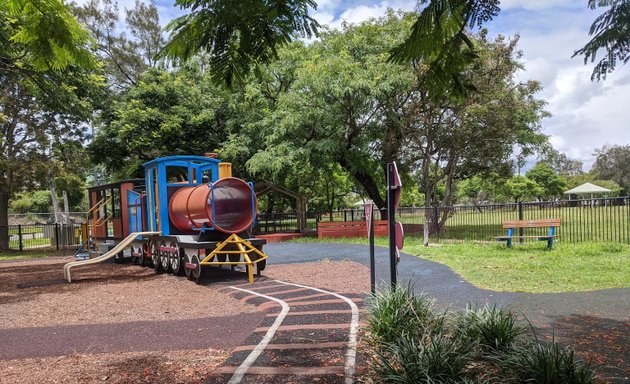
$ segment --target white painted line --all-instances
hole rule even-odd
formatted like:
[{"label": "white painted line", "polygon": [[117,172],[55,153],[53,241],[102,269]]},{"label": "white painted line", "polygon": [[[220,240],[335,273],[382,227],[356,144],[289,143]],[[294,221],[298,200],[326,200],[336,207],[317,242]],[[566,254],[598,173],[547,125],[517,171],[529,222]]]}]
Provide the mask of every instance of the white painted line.
[{"label": "white painted line", "polygon": [[351,299],[336,293],[308,286],[275,280],[275,281],[282,284],[311,289],[312,290],[332,295],[344,301],[351,306],[352,314],[349,335],[349,340],[347,346],[347,348],[344,371],[345,378],[344,383],[347,384],[352,384],[355,382],[354,378],[356,362],[356,357],[357,337],[359,322],[359,311],[357,306]]},{"label": "white painted line", "polygon": [[234,374],[228,382],[228,384],[237,384],[241,382],[248,369],[250,368],[269,343],[282,323],[290,309],[289,305],[285,302],[279,299],[262,294],[253,291],[232,286],[228,287],[237,290],[262,297],[266,299],[274,301],[278,303],[282,306],[282,310],[259,344],[257,345],[243,362],[236,370]]}]

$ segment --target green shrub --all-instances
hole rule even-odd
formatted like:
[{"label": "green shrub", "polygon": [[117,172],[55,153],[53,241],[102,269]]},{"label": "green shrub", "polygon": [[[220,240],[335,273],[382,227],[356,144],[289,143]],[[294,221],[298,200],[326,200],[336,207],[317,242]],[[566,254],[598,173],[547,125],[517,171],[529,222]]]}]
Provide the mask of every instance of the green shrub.
[{"label": "green shrub", "polygon": [[504,370],[514,375],[519,382],[527,383],[550,384],[580,384],[595,383],[595,373],[589,364],[583,362],[575,358],[573,350],[567,349],[561,349],[557,343],[553,342],[549,345],[544,345],[537,342],[528,347],[521,349],[517,352],[507,356],[502,360],[501,364]]},{"label": "green shrub", "polygon": [[375,383],[431,384],[436,383],[500,383],[581,384],[594,382],[594,371],[576,358],[572,350],[562,350],[555,342],[548,346],[540,344],[534,335],[527,336],[525,328],[518,324],[518,318],[509,311],[489,305],[479,309],[470,308],[460,313],[434,313],[432,301],[423,296],[415,296],[410,286],[378,290],[369,302],[368,319],[370,336],[368,342],[369,365],[371,378]]},{"label": "green shrub", "polygon": [[510,312],[504,309],[486,305],[486,306],[480,309],[468,308],[455,319],[455,335],[462,340],[462,342],[477,344],[485,351],[502,351],[512,348],[520,336],[524,334],[525,328],[517,324],[517,317]]},{"label": "green shrub", "polygon": [[388,383],[406,383],[410,384],[421,383],[458,383],[465,379],[466,372],[465,370],[469,360],[470,350],[465,348],[447,335],[441,334],[428,334],[420,339],[407,335],[401,336],[396,342],[385,344],[383,348],[377,352],[372,365],[373,370],[377,376],[377,382]]},{"label": "green shrub", "polygon": [[378,289],[369,301],[369,317],[368,322],[372,336],[382,343],[392,343],[405,334],[409,334],[415,336],[424,334],[427,329],[439,330],[443,322],[443,318],[434,314],[433,309],[433,301],[428,299],[424,296],[415,296],[411,287],[398,286],[394,289]]}]

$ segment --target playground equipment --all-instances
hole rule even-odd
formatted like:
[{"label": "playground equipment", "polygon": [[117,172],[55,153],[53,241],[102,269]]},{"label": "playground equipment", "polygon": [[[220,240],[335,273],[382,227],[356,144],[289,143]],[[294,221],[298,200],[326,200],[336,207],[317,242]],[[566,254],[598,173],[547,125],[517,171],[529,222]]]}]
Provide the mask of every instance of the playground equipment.
[{"label": "playground equipment", "polygon": [[[113,258],[131,257],[136,264],[145,265],[152,264],[156,270],[177,274],[184,274],[191,279],[200,280],[203,266],[243,266],[247,268],[249,281],[253,283],[253,270],[255,266],[258,275],[265,268],[267,256],[261,251],[266,240],[253,238],[248,234],[255,223],[257,204],[253,184],[231,176],[231,163],[220,162],[213,153],[206,156],[172,156],[153,160],[143,164],[145,178],[131,180],[89,188],[90,206],[89,235],[85,238],[89,260],[72,262],[64,266],[64,278],[71,282],[70,269],[76,266],[97,263]],[[102,256],[92,254],[92,248],[98,248]]]}]

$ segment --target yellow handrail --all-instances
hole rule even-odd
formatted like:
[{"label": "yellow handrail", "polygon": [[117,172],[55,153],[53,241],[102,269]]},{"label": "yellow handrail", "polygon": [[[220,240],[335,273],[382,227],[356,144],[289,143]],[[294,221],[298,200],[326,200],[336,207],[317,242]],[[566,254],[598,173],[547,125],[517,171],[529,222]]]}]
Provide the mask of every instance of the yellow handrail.
[{"label": "yellow handrail", "polygon": [[[112,201],[112,196],[105,196],[95,204],[92,208],[87,211],[86,216],[86,222],[90,228],[90,215],[94,216],[93,217],[90,232],[87,237],[88,239],[92,239],[94,249],[98,249],[96,239],[93,235],[96,231],[96,228],[101,226],[107,222],[112,216],[111,212],[107,217],[96,218],[96,212],[101,208]],[[92,256],[92,247],[90,247],[88,242],[88,254],[90,259]]]}]

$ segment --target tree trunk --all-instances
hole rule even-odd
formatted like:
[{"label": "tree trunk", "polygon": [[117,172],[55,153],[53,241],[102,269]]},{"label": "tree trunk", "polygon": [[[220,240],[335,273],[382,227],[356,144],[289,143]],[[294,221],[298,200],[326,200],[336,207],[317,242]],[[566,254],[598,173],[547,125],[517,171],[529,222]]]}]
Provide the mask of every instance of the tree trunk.
[{"label": "tree trunk", "polygon": [[5,251],[9,250],[9,242],[8,219],[9,195],[0,191],[0,251]]},{"label": "tree trunk", "polygon": [[339,164],[357,181],[364,187],[368,196],[379,209],[381,216],[381,220],[387,220],[386,201],[380,194],[379,189],[373,177],[352,167],[346,158],[340,157],[338,160]]}]

